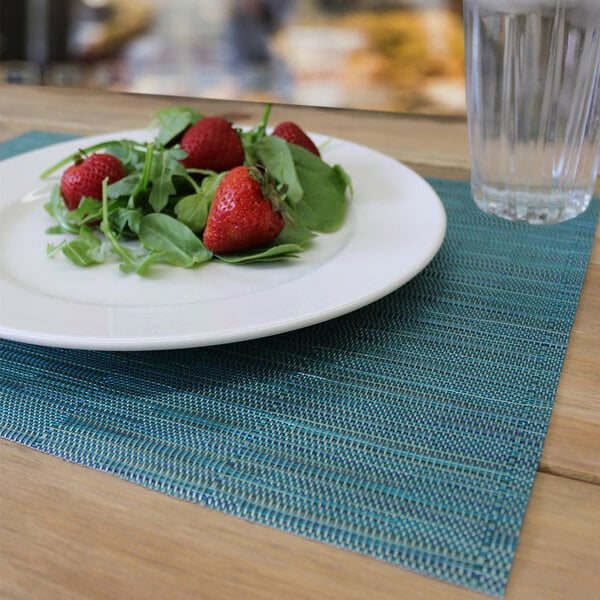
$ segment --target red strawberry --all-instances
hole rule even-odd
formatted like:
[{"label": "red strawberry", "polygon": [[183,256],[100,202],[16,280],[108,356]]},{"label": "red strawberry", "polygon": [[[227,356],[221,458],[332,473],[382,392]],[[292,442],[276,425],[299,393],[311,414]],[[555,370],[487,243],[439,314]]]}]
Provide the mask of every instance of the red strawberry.
[{"label": "red strawberry", "polygon": [[96,153],[78,160],[64,171],[61,179],[60,192],[68,209],[73,210],[78,207],[83,197],[91,197],[97,200],[102,200],[102,181],[108,177],[108,183],[112,183],[125,177],[126,173],[121,161],[112,155],[104,153]]},{"label": "red strawberry", "polygon": [[219,117],[204,117],[186,130],[181,140],[181,148],[189,155],[180,162],[187,168],[205,169],[219,172],[226,171],[243,164],[245,155],[240,136],[228,121]]},{"label": "red strawberry", "polygon": [[320,152],[316,146],[306,133],[296,124],[292,122],[284,122],[277,125],[272,134],[273,135],[282,138],[289,143],[291,143],[302,147],[320,157]]},{"label": "red strawberry", "polygon": [[285,225],[283,217],[276,207],[279,197],[274,186],[257,167],[240,166],[232,170],[224,176],[216,191],[208,216],[203,236],[204,245],[215,254],[227,254],[261,247],[271,243],[279,234]]}]

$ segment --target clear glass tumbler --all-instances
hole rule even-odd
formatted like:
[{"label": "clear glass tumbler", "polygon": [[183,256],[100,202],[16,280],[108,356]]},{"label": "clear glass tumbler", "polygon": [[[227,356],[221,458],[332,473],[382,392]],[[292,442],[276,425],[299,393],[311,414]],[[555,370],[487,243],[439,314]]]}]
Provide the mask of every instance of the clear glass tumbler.
[{"label": "clear glass tumbler", "polygon": [[483,210],[508,219],[538,224],[560,222],[577,216],[587,208],[593,194],[600,157],[600,0],[464,0],[464,15],[467,107],[471,161],[471,186],[475,202]]}]

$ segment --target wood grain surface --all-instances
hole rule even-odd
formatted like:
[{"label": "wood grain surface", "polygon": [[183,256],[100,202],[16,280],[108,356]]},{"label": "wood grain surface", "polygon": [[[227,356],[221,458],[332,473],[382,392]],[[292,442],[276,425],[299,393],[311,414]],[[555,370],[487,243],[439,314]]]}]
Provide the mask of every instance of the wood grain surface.
[{"label": "wood grain surface", "polygon": [[[377,599],[482,599],[486,597],[360,555],[247,522],[154,492],[106,474],[87,469],[9,442],[0,441],[0,597],[12,599],[151,598],[268,599],[272,598]],[[554,409],[508,587],[507,600],[585,599],[599,598],[600,527],[600,234],[598,230],[560,381]],[[173,105],[190,105],[205,114],[221,115],[242,125],[257,122],[263,105],[253,103],[0,85],[0,142],[32,129],[86,135],[145,127],[156,110]],[[278,105],[274,106],[272,120],[297,120],[309,130],[358,142],[395,157],[424,175],[467,180],[469,166],[466,123],[461,119]]]}]

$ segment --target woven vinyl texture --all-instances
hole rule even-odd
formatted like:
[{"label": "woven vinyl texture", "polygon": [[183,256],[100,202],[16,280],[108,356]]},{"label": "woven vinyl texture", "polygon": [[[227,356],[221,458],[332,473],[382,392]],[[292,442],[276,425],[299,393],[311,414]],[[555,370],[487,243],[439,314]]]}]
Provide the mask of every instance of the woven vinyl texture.
[{"label": "woven vinyl texture", "polygon": [[[219,511],[388,561],[408,569],[495,596],[504,593],[542,447],[600,209],[598,201],[580,218],[560,225],[537,227],[510,223],[481,213],[472,204],[467,183],[430,180],[445,204],[449,221],[447,237],[437,257],[420,275],[393,294],[355,313],[297,332],[245,343],[181,351],[119,353],[64,350],[0,341],[1,435],[8,439]],[[32,133],[4,145],[4,155],[60,138]]]}]

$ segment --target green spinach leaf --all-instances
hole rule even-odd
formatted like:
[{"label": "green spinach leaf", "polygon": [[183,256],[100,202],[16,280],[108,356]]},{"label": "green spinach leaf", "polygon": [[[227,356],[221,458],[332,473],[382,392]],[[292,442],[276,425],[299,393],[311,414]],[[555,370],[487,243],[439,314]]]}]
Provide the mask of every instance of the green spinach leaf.
[{"label": "green spinach leaf", "polygon": [[295,244],[282,244],[260,250],[243,253],[224,255],[214,255],[219,261],[234,264],[245,264],[253,262],[270,262],[280,260],[285,260],[293,258],[298,258],[298,254],[303,252],[303,248]]},{"label": "green spinach leaf", "polygon": [[154,213],[145,216],[140,223],[139,234],[140,241],[146,249],[161,254],[164,259],[172,265],[187,268],[206,262],[212,258],[212,253],[204,246],[199,238],[185,225],[176,219],[164,214]]},{"label": "green spinach leaf", "polygon": [[184,197],[179,200],[175,207],[175,213],[178,219],[196,233],[200,233],[204,228],[206,224],[207,215],[215,193],[225,174],[220,174],[214,173],[203,179],[201,186],[197,188],[195,193]]},{"label": "green spinach leaf", "polygon": [[295,205],[295,214],[304,224],[308,229],[322,233],[329,233],[338,230],[344,222],[347,208],[347,200],[346,195],[347,183],[340,174],[340,169],[332,167],[304,148],[290,144],[289,146],[294,162],[298,179],[304,191],[302,200]]}]

